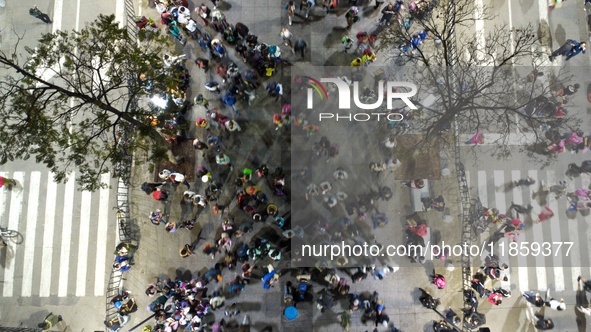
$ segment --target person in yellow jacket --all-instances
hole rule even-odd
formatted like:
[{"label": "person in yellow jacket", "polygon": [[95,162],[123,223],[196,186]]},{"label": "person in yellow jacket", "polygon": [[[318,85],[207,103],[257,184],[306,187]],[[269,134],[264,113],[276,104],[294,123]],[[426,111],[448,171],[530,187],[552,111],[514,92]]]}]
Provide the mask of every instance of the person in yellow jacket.
[{"label": "person in yellow jacket", "polygon": [[363,62],[362,58],[356,58],[351,62],[350,66],[353,67],[358,67],[362,65],[363,63]]},{"label": "person in yellow jacket", "polygon": [[361,59],[362,59],[362,63],[367,66],[368,65],[374,61],[375,61],[376,57],[375,53],[371,52],[373,53],[368,53],[363,55]]},{"label": "person in yellow jacket", "polygon": [[60,322],[62,321],[62,317],[58,315],[52,314],[54,313],[49,313],[44,320],[44,322],[39,324],[38,327],[43,329],[42,332],[44,332],[48,331],[54,327]]}]

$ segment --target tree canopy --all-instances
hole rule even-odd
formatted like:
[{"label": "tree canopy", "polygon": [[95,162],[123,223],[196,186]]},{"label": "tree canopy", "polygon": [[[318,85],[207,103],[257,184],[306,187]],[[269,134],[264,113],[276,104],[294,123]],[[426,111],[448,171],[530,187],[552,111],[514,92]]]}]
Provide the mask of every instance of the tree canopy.
[{"label": "tree canopy", "polygon": [[0,72],[4,75],[0,82],[0,140],[4,143],[0,153],[0,163],[33,157],[40,163],[46,164],[55,175],[55,181],[63,181],[71,170],[77,170],[79,183],[84,189],[94,190],[107,184],[100,183],[100,174],[112,171],[124,171],[116,167],[124,157],[140,146],[149,148],[153,154],[161,154],[169,148],[164,127],[154,125],[155,111],[146,105],[142,106],[136,102],[158,93],[164,94],[178,88],[179,78],[164,70],[160,55],[167,46],[165,39],[154,38],[148,43],[137,44],[135,36],[129,36],[126,28],[120,28],[113,15],[107,16],[101,15],[79,31],[61,31],[42,35],[35,49],[25,47],[26,53],[22,54],[17,42],[10,54],[0,52]]}]

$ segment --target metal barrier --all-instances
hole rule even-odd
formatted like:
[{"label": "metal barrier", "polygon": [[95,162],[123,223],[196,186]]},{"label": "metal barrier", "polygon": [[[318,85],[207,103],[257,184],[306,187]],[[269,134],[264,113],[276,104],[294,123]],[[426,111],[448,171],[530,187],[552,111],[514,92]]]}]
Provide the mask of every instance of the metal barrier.
[{"label": "metal barrier", "polygon": [[[467,182],[464,166],[461,160],[460,147],[461,149],[461,137],[457,120],[455,122],[455,164],[458,181],[460,197],[462,226],[461,243],[471,245],[473,238],[472,232],[471,211],[472,203],[470,197],[469,188]],[[472,277],[471,270],[471,257],[465,252],[461,258],[462,272],[462,280],[463,290],[471,291],[471,281]],[[471,307],[471,305],[464,296],[464,304],[466,308]]]},{"label": "metal barrier", "polygon": [[[129,227],[129,185],[128,187],[129,179],[120,179],[118,180],[117,193],[117,225],[119,238],[119,242],[125,242],[133,240]],[[105,296],[106,298],[105,320],[108,321],[118,316],[118,311],[111,302],[111,299],[121,293],[124,279],[121,272],[112,269],[110,275]],[[129,163],[128,167],[132,167]]]},{"label": "metal barrier", "polygon": [[[131,241],[133,238],[130,227],[129,190],[129,185],[131,173],[132,160],[132,156],[127,154],[127,152],[123,147],[124,155],[119,165],[119,177],[117,189],[117,223],[119,238],[119,242],[124,242]],[[111,302],[112,297],[120,294],[123,287],[123,281],[122,272],[111,270],[106,295],[106,303],[105,316],[107,321],[118,316],[118,311]],[[135,5],[134,0],[125,0],[125,4],[126,20],[125,25],[128,32],[129,42],[136,41],[139,30],[135,23]],[[132,100],[132,107],[136,106],[138,101]],[[134,80],[130,73],[130,80]],[[124,133],[130,132],[123,129]],[[110,331],[107,327],[105,331]]]}]

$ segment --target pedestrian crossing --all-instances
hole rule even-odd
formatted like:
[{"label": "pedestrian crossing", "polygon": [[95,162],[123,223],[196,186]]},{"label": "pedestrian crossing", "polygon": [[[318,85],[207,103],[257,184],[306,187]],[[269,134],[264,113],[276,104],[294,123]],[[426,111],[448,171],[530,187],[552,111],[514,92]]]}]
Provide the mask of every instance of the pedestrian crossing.
[{"label": "pedestrian crossing", "polygon": [[[579,188],[587,188],[591,182],[591,178],[585,175],[572,179],[567,178],[564,173],[552,170],[488,170],[465,171],[471,197],[480,199],[483,207],[496,208],[502,213],[506,213],[512,202],[519,205],[531,204],[533,208],[529,216],[520,215],[520,219],[525,222],[526,228],[520,232],[519,241],[512,245],[518,249],[509,254],[508,250],[510,243],[507,239],[501,239],[495,247],[498,255],[504,246],[505,255],[500,259],[511,267],[511,280],[520,291],[533,290],[544,291],[549,288],[556,291],[574,291],[578,289],[577,276],[587,277],[591,275],[591,256],[588,243],[588,221],[591,217],[583,215],[579,212],[567,215],[567,209],[570,205],[565,196],[558,199],[551,193],[545,198],[548,205],[555,215],[548,220],[540,223],[536,223],[538,214],[543,208],[540,186],[541,180],[550,186],[566,179],[568,185],[567,192],[571,192]],[[512,182],[529,176],[537,182],[530,186],[514,186]],[[489,238],[500,226],[492,225],[480,236],[479,243]],[[538,245],[550,246],[550,251],[546,250],[537,251]],[[571,248],[566,242],[572,242]],[[564,244],[558,250],[559,243]]]},{"label": "pedestrian crossing", "polygon": [[[76,183],[76,174],[70,174],[66,182],[62,184],[55,183],[51,172],[43,171],[17,172],[0,172],[1,176],[16,179],[20,185],[10,190],[0,187],[0,226],[17,231],[23,236],[18,238],[22,242],[16,243],[10,239],[6,239],[8,246],[0,249],[0,279],[0,294],[4,297],[65,297],[104,296],[112,259],[112,251],[116,244],[117,234],[116,215],[112,208],[116,205],[115,189],[101,189],[95,192],[80,191]],[[116,189],[116,182],[106,173],[101,180]]]}]

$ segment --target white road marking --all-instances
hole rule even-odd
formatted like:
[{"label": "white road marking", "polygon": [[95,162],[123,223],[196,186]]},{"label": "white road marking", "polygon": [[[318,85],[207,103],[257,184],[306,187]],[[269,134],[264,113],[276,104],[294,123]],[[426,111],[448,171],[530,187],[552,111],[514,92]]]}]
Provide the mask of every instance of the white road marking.
[{"label": "white road marking", "polygon": [[[9,219],[7,228],[10,230],[19,230],[19,224],[22,216],[23,202],[23,187],[25,186],[24,181],[24,172],[14,172],[13,176],[6,176],[17,180],[19,184],[19,188],[13,188],[10,192]],[[13,254],[8,257],[4,269],[3,292],[3,297],[13,297],[16,257],[16,253],[19,247],[14,245],[9,239],[8,241],[11,251]]]},{"label": "white road marking", "polygon": [[75,188],[75,178],[74,173],[71,173],[65,185],[62,227],[62,238],[60,250],[60,261],[58,291],[58,297],[67,297],[68,279],[68,272],[70,267],[71,237],[72,231],[73,207]]},{"label": "white road marking", "polygon": [[86,290],[87,272],[89,237],[90,216],[91,210],[91,192],[87,191],[82,191],[81,198],[80,225],[77,270],[76,296],[85,296]]},{"label": "white road marking", "polygon": [[[544,257],[540,255],[534,256],[535,262],[535,266],[537,281],[537,289],[544,292],[547,288],[547,277]],[[542,223],[534,223],[532,231],[533,235],[533,242],[537,242],[539,244],[543,243],[544,239],[543,234],[543,224],[546,223],[557,222],[554,217],[547,220]],[[535,180],[537,184],[539,184],[538,173],[535,169],[528,171],[528,176]],[[536,189],[536,184],[530,186],[530,192]],[[529,241],[530,245],[526,246],[530,249],[532,241]],[[551,181],[549,178],[546,180]],[[534,206],[533,202],[531,206]],[[533,217],[536,219],[538,217]],[[530,253],[528,256],[532,255]]]},{"label": "white road marking", "polygon": [[119,21],[119,27],[124,29],[125,25],[125,0],[117,0],[116,4],[115,15],[115,19],[118,23]]},{"label": "white road marking", "polygon": [[[551,255],[553,266],[553,274],[554,285],[555,291],[565,291],[565,281],[563,263],[562,257],[562,253],[559,253],[559,255]],[[567,219],[563,221],[558,219],[554,220],[550,220],[551,232],[551,240],[553,243],[562,241],[560,229],[561,229],[561,222],[569,223],[572,222],[577,222],[575,221],[570,221]],[[547,170],[547,175],[548,183],[554,183],[556,180],[555,171],[551,170]],[[558,200],[552,199],[554,200],[549,200],[549,205],[551,209],[557,213],[559,212]],[[571,254],[579,255],[579,251],[571,251]],[[540,257],[544,257],[541,254]]]},{"label": "white road marking", "polygon": [[54,6],[52,22],[52,33],[56,32],[62,28],[63,8],[63,0],[55,0],[54,2]]},{"label": "white road marking", "polygon": [[21,295],[24,297],[30,297],[32,294],[32,288],[33,270],[35,259],[35,237],[37,233],[36,228],[37,224],[39,221],[38,215],[41,177],[41,172],[36,171],[31,172],[28,190],[29,194],[28,199],[28,203],[26,219],[26,228],[24,236],[24,255],[23,262],[26,262],[23,266],[22,287]]},{"label": "white road marking", "polygon": [[[100,198],[98,216],[98,227],[96,237],[97,241],[96,254],[95,283],[94,296],[100,296],[104,295],[105,279],[105,269],[107,250],[105,243],[107,243],[107,235],[108,225],[110,221],[108,218],[109,204],[109,196],[110,190],[108,188],[100,190]],[[110,174],[103,174],[101,177],[101,182],[105,183],[109,183],[110,179]]]},{"label": "white road marking", "polygon": [[52,268],[53,244],[55,221],[56,206],[57,184],[53,179],[54,174],[50,172],[48,175],[45,215],[43,235],[43,244],[41,272],[41,276],[39,295],[41,297],[47,297],[50,295]]}]

